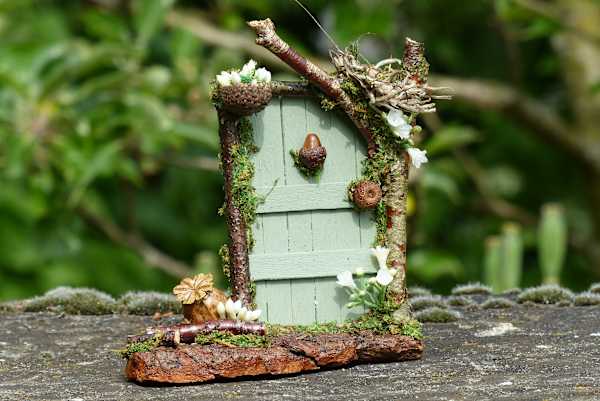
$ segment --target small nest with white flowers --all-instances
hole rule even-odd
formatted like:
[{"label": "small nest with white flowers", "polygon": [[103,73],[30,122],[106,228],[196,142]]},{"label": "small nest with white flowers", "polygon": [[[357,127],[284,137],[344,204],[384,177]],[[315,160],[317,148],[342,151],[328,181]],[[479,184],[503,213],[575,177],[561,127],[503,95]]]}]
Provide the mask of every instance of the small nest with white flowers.
[{"label": "small nest with white flowers", "polygon": [[239,84],[219,87],[219,95],[224,109],[238,116],[248,116],[258,112],[265,108],[272,98],[272,93],[270,83],[253,83],[249,84],[241,83]]}]

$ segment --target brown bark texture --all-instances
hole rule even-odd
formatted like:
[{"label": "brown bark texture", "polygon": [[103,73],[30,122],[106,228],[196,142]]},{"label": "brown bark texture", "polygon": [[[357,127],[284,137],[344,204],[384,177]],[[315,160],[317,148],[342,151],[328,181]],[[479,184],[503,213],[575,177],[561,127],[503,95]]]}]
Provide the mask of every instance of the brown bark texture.
[{"label": "brown bark texture", "polygon": [[182,324],[170,326],[149,327],[143,335],[134,335],[127,338],[128,343],[134,343],[149,340],[160,334],[162,336],[160,345],[171,346],[181,343],[188,344],[194,343],[197,335],[202,334],[208,334],[215,331],[226,332],[234,334],[246,334],[265,335],[266,329],[264,323],[254,322],[245,322],[233,320],[214,320],[210,321],[206,321],[200,324]]},{"label": "brown bark texture", "polygon": [[269,347],[261,348],[230,347],[221,345],[181,345],[175,348],[160,347],[148,352],[135,353],[129,359],[125,369],[125,374],[129,380],[144,384],[171,384],[196,383],[235,378],[259,376],[276,376],[367,363],[415,360],[421,357],[423,349],[423,343],[410,337],[391,335],[376,335],[369,333],[363,333],[359,335],[345,334],[324,334],[312,336],[302,335],[288,335],[277,338]]},{"label": "brown bark texture", "polygon": [[250,291],[250,275],[246,226],[240,210],[235,203],[232,194],[234,164],[233,151],[234,146],[239,146],[239,129],[240,119],[218,108],[219,131],[221,146],[221,160],[224,178],[225,206],[229,238],[229,254],[231,266],[230,273],[230,282],[232,293],[232,299],[241,301],[244,306],[249,307],[253,302]]},{"label": "brown bark texture", "polygon": [[249,21],[248,25],[256,32],[257,36],[256,43],[264,47],[269,50],[302,76],[321,90],[327,96],[337,103],[357,128],[367,142],[369,153],[372,154],[375,150],[372,132],[365,122],[358,118],[355,109],[354,104],[350,98],[341,87],[337,79],[300,55],[276,34],[274,23],[269,19],[261,20]]}]

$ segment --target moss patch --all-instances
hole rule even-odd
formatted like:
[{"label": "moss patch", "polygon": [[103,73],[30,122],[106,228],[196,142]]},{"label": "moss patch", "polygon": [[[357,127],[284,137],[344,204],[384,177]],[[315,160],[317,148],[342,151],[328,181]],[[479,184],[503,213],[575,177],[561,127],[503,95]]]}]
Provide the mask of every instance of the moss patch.
[{"label": "moss patch", "polygon": [[49,291],[42,296],[33,298],[27,301],[24,306],[24,311],[29,312],[52,311],[63,312],[68,314],[97,315],[110,314],[118,310],[118,303],[109,295],[100,291],[88,288],[58,287]]},{"label": "moss patch", "polygon": [[451,310],[439,308],[440,307],[435,307],[428,308],[415,313],[415,317],[418,321],[422,322],[437,323],[443,323],[452,322],[457,320],[461,318],[461,314],[459,312]]},{"label": "moss patch", "polygon": [[291,149],[289,152],[293,160],[295,166],[300,172],[300,173],[306,177],[314,177],[318,181],[323,169],[323,165],[316,169],[309,169],[300,161],[299,152],[298,150]]},{"label": "moss patch", "polygon": [[589,291],[593,293],[600,294],[600,283],[595,283],[591,285]]},{"label": "moss patch", "polygon": [[492,293],[491,287],[478,283],[467,283],[469,284],[459,285],[454,287],[451,291],[452,295],[488,295]]},{"label": "moss patch", "polygon": [[426,295],[422,296],[416,297],[409,300],[411,306],[414,311],[417,311],[429,308],[434,306],[445,309],[447,308],[447,304],[442,298],[441,296],[433,295]]},{"label": "moss patch", "polygon": [[481,304],[482,309],[498,309],[509,308],[513,307],[517,305],[515,302],[508,299],[502,298],[490,298]]},{"label": "moss patch", "polygon": [[451,306],[460,307],[470,307],[479,305],[472,299],[466,296],[459,295],[457,296],[450,296],[448,297],[446,302]]},{"label": "moss patch", "polygon": [[431,289],[430,291],[429,289],[422,287],[417,286],[413,286],[408,288],[408,293],[409,297],[415,297],[428,295],[432,295]]},{"label": "moss patch", "polygon": [[122,310],[128,313],[138,315],[152,315],[157,312],[164,313],[166,312],[181,313],[182,309],[181,303],[173,295],[156,292],[126,292],[118,301]]},{"label": "moss patch", "polygon": [[234,334],[226,332],[216,332],[218,331],[207,334],[201,334],[196,337],[195,342],[200,345],[217,344],[232,347],[268,347],[271,343],[271,336],[264,336],[249,334]]},{"label": "moss patch", "polygon": [[591,306],[600,305],[600,293],[596,293],[588,291],[576,295],[573,300],[574,306]]},{"label": "moss patch", "polygon": [[571,302],[573,298],[573,293],[569,290],[556,285],[541,285],[543,286],[534,287],[523,291],[518,297],[518,303],[531,302],[541,304],[557,304],[560,302]]},{"label": "moss patch", "polygon": [[153,337],[145,341],[128,344],[126,348],[118,351],[117,352],[121,357],[127,359],[135,353],[140,352],[146,352],[150,351],[159,346],[162,340],[162,335],[158,334]]}]

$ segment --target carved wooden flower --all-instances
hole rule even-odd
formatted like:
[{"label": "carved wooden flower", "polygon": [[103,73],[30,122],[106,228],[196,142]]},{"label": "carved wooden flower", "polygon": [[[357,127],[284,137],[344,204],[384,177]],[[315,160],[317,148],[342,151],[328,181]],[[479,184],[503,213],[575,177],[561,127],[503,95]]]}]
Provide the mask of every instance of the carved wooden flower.
[{"label": "carved wooden flower", "polygon": [[199,274],[191,278],[185,278],[180,282],[181,283],[173,288],[173,293],[182,304],[193,304],[194,302],[203,300],[206,296],[213,288],[213,279],[212,274]]}]

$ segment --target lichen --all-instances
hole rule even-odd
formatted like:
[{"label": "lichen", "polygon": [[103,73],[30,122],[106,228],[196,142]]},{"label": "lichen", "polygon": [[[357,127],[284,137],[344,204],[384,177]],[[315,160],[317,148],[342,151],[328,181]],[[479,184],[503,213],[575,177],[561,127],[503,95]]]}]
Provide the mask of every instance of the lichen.
[{"label": "lichen", "polygon": [[408,291],[409,297],[415,297],[428,295],[432,295],[431,289],[430,291],[429,289],[422,287],[417,286],[413,286],[408,288]]},{"label": "lichen", "polygon": [[566,301],[571,302],[573,298],[573,293],[569,290],[556,285],[544,285],[536,287],[524,290],[517,298],[519,303],[530,302],[541,304],[556,304],[562,301]]},{"label": "lichen", "polygon": [[573,300],[574,306],[591,306],[600,305],[600,293],[590,292],[592,291],[587,291],[576,295]]},{"label": "lichen", "polygon": [[600,283],[595,283],[591,285],[589,291],[593,293],[600,294]]},{"label": "lichen", "polygon": [[451,291],[452,295],[488,295],[492,293],[492,291],[490,287],[477,282],[475,283],[471,283],[460,285],[455,286]]},{"label": "lichen", "polygon": [[452,322],[457,320],[461,318],[461,314],[457,311],[445,309],[435,306],[416,312],[414,317],[419,321],[425,323],[425,322],[432,323],[443,323]]},{"label": "lichen", "polygon": [[158,312],[163,313],[167,312],[180,313],[182,309],[181,304],[173,295],[150,291],[148,292],[143,292],[131,291],[133,292],[128,292],[121,296],[118,301],[122,311],[132,314],[139,315],[152,315]]},{"label": "lichen", "polygon": [[471,307],[478,306],[477,302],[476,302],[472,299],[466,296],[459,295],[457,296],[449,296],[446,301],[448,305],[458,307]]},{"label": "lichen", "polygon": [[95,315],[111,314],[117,310],[118,304],[111,296],[105,293],[94,289],[85,288],[58,287],[49,291],[42,296],[32,298],[25,303],[24,311],[29,312],[52,311],[63,312],[68,314]]},{"label": "lichen", "polygon": [[500,295],[506,296],[510,296],[519,295],[522,291],[522,289],[520,288],[511,288],[501,292]]},{"label": "lichen", "polygon": [[222,271],[231,288],[231,265],[229,253],[229,248],[227,244],[223,244],[220,248],[218,252],[221,262]]},{"label": "lichen", "polygon": [[409,301],[413,311],[418,311],[432,307],[437,307],[445,309],[448,307],[446,303],[441,296],[437,295],[425,295],[410,299]]},{"label": "lichen", "polygon": [[494,298],[490,298],[481,304],[481,308],[486,309],[498,309],[509,308],[513,307],[517,305],[515,302],[505,298],[495,297]]}]

